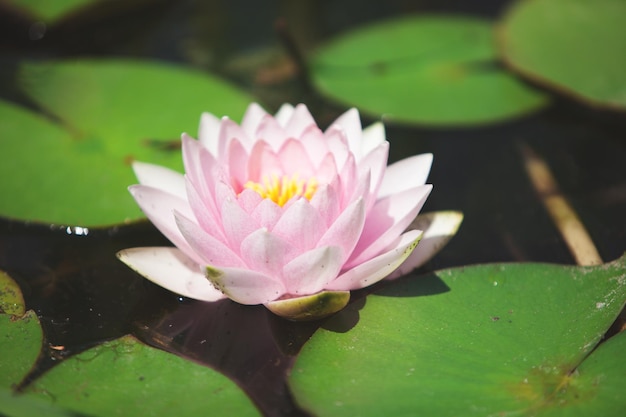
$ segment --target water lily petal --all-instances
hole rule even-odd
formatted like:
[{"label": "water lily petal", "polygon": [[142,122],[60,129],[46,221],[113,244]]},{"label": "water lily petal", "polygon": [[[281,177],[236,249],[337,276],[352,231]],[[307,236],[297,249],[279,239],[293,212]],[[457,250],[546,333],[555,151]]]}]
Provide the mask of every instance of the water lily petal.
[{"label": "water lily petal", "polygon": [[248,176],[250,181],[257,182],[262,182],[265,176],[270,176],[275,175],[280,177],[283,173],[281,160],[267,142],[261,140],[255,143],[255,144],[250,152],[250,157],[248,161]]},{"label": "water lily petal", "polygon": [[262,140],[269,144],[272,150],[278,150],[282,145],[288,136],[282,126],[270,115],[267,115],[262,118],[254,134],[255,140]]},{"label": "water lily petal", "polygon": [[285,287],[281,280],[249,269],[231,268],[216,268],[206,267],[206,276],[213,284],[217,288],[232,300],[242,304],[252,305],[263,304],[273,301],[285,294]]},{"label": "water lily petal", "polygon": [[178,228],[196,254],[197,254],[203,259],[202,265],[211,265],[217,267],[244,267],[246,266],[243,260],[227,246],[206,232],[193,221],[175,210],[174,215]]},{"label": "water lily petal", "polygon": [[365,204],[363,199],[358,199],[345,209],[319,240],[318,246],[328,246],[332,245],[339,246],[342,250],[341,264],[343,264],[352,252],[358,241],[363,229],[365,222]]},{"label": "water lily petal", "polygon": [[239,142],[248,150],[253,146],[254,140],[250,135],[246,134],[245,130],[235,122],[226,117],[223,117],[221,122],[218,140],[218,158],[223,158],[227,160],[230,143],[231,140],[236,140]]},{"label": "water lily petal", "polygon": [[360,175],[366,172],[370,172],[371,177],[370,188],[370,192],[375,195],[376,195],[383,179],[387,165],[389,146],[388,142],[384,141],[362,158],[358,164],[358,171]]},{"label": "water lily petal", "polygon": [[250,139],[255,140],[259,138],[254,135],[256,135],[256,131],[262,119],[268,115],[268,114],[261,106],[256,103],[251,103],[248,107],[243,117],[241,125],[242,128],[246,134]]},{"label": "water lily petal", "polygon": [[135,174],[139,180],[140,184],[160,189],[171,194],[183,199],[187,198],[186,197],[184,176],[178,172],[163,166],[134,161],[132,165]]},{"label": "water lily petal", "polygon": [[331,281],[337,277],[342,265],[342,256],[343,250],[335,246],[323,246],[304,253],[294,259],[285,265],[283,271],[283,277],[286,287],[287,294],[303,295],[315,293],[321,290]]},{"label": "water lily petal", "polygon": [[384,177],[378,192],[379,199],[394,194],[396,194],[419,185],[425,184],[433,161],[433,155],[429,153],[414,156],[403,159],[392,164],[387,167]]},{"label": "water lily petal", "polygon": [[288,103],[283,103],[274,117],[280,125],[284,127],[286,126],[294,111],[294,107],[292,105]]},{"label": "water lily petal", "polygon": [[423,236],[419,244],[411,254],[387,279],[394,279],[407,274],[426,263],[442,249],[457,232],[463,220],[463,213],[455,211],[441,211],[423,214],[420,214],[408,228],[424,231]]},{"label": "water lily petal", "polygon": [[351,108],[343,114],[330,125],[329,130],[335,128],[340,128],[344,133],[347,139],[347,143],[349,148],[358,160],[363,156],[362,147],[362,127],[358,111],[356,108]]},{"label": "water lily petal", "polygon": [[215,301],[225,298],[223,294],[214,287],[206,278],[199,265],[178,249],[171,247],[139,247],[120,251],[117,255],[119,259],[137,272],[156,284],[173,292],[186,297],[206,301]]},{"label": "water lily petal", "polygon": [[336,220],[339,213],[339,200],[336,189],[329,184],[320,185],[310,202],[311,204],[320,214],[327,228]]},{"label": "water lily petal", "polygon": [[285,125],[281,124],[281,126],[284,126],[286,132],[289,137],[294,138],[299,138],[302,134],[304,130],[310,126],[316,126],[315,120],[314,120],[307,107],[302,104],[298,104],[295,108],[287,124]]},{"label": "water lily petal", "polygon": [[306,150],[300,141],[292,138],[289,138],[282,146],[278,152],[277,155],[281,162],[283,172],[298,175],[300,179],[306,180],[315,175],[314,174],[313,165],[309,158]]},{"label": "water lily petal", "polygon": [[250,234],[259,228],[259,226],[254,220],[252,216],[245,212],[237,202],[228,199],[222,203],[221,215],[223,228],[231,248],[238,248],[241,242]]},{"label": "water lily petal", "polygon": [[432,189],[432,185],[422,185],[400,193],[389,196],[377,202],[369,213],[360,239],[351,258],[347,263],[345,267],[351,267],[359,264],[373,257],[395,240],[417,215]]},{"label": "water lily petal", "polygon": [[220,127],[220,119],[212,114],[205,112],[201,116],[198,136],[201,143],[212,155],[217,156],[218,154],[218,138]]},{"label": "water lily petal", "polygon": [[228,152],[228,171],[233,188],[239,192],[241,191],[249,179],[248,170],[248,162],[249,156],[246,150],[239,140],[235,139],[230,141]]},{"label": "water lily petal", "polygon": [[391,249],[348,270],[342,274],[335,280],[325,287],[328,290],[355,290],[369,286],[383,279],[396,269],[411,253],[418,244],[423,232],[416,230],[412,230],[405,233],[398,238],[396,244]]},{"label": "water lily petal", "polygon": [[292,247],[286,241],[262,228],[247,236],[241,243],[240,251],[242,256],[248,267],[267,275],[280,278],[282,275],[282,269],[285,263],[285,258],[292,259],[294,251]]},{"label": "water lily petal", "polygon": [[386,140],[386,137],[384,125],[380,122],[376,122],[363,130],[362,135],[362,141],[361,148],[364,156],[366,155]]},{"label": "water lily petal", "polygon": [[179,197],[153,187],[142,185],[129,186],[129,191],[143,212],[154,225],[175,245],[200,264],[201,259],[191,248],[181,233],[177,226],[173,212],[176,210],[188,217],[192,217],[193,214],[187,202]]},{"label": "water lily petal", "polygon": [[188,180],[186,181],[187,197],[191,209],[195,218],[204,231],[205,231],[221,241],[226,242],[225,234],[221,224],[221,217],[212,198],[202,198],[192,182]]},{"label": "water lily petal", "polygon": [[271,200],[269,199],[263,199],[250,215],[257,223],[259,227],[263,227],[271,231],[272,231],[277,221],[279,220],[283,213],[283,209]]},{"label": "water lily petal", "polygon": [[329,148],[323,132],[316,126],[310,126],[301,133],[300,141],[306,149],[309,157],[314,166],[319,166],[322,160],[329,152]]},{"label": "water lily petal", "polygon": [[268,309],[278,316],[294,321],[305,321],[318,320],[326,317],[344,308],[347,304],[350,298],[350,291],[322,291],[315,294],[298,297],[284,298],[270,302],[265,305]]},{"label": "water lily petal", "polygon": [[304,198],[300,198],[293,202],[285,211],[274,227],[272,233],[276,234],[297,248],[301,251],[305,251],[314,247],[322,235],[326,230],[326,225],[316,209]]}]

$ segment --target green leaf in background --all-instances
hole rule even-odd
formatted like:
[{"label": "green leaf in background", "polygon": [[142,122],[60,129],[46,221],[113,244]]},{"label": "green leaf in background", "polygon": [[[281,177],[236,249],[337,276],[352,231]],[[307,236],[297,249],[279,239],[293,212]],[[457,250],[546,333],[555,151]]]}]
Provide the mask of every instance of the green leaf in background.
[{"label": "green leaf in background", "polygon": [[500,46],[503,57],[514,69],[536,81],[569,94],[592,105],[626,109],[626,26],[624,22],[626,14],[626,0],[536,0],[517,2],[504,18],[500,32],[501,38]]},{"label": "green leaf in background", "polygon": [[25,315],[25,305],[23,295],[17,283],[4,271],[0,270],[0,314],[6,314],[20,316]]},{"label": "green leaf in background", "polygon": [[115,416],[133,417],[174,415],[179,417],[208,415],[221,416],[258,416],[258,411],[246,395],[229,379],[213,370],[171,354],[145,345],[129,336],[103,344],[67,359],[42,376],[29,386],[24,395],[48,399],[61,407],[92,416],[110,417]]},{"label": "green leaf in background", "polygon": [[9,390],[0,388],[0,414],[4,417],[33,417],[37,416],[48,417],[78,417],[79,415],[69,411],[60,409],[48,401],[42,399],[25,396],[20,396]]},{"label": "green leaf in background", "polygon": [[196,136],[201,113],[206,111],[239,119],[252,99],[224,82],[202,73],[165,64],[119,60],[75,61],[25,64],[20,78],[25,91],[48,112],[59,119],[61,124],[57,125],[23,109],[0,102],[0,138],[0,215],[28,220],[85,226],[109,225],[142,218],[141,212],[126,190],[129,185],[137,182],[130,165],[134,159],[182,170],[179,137],[185,131]]},{"label": "green leaf in background", "polygon": [[10,388],[20,382],[31,369],[38,357],[42,346],[43,334],[39,321],[35,313],[30,309],[26,314],[20,317],[7,314],[0,314],[0,388]]},{"label": "green leaf in background", "polygon": [[52,22],[60,18],[73,10],[80,8],[88,4],[97,2],[102,0],[9,0],[9,3],[24,8],[34,15],[48,22]]},{"label": "green leaf in background", "polygon": [[[626,398],[622,394],[626,379],[626,356],[623,335],[616,341],[610,341],[587,358],[626,302],[626,256],[614,262],[596,267],[576,267],[540,264],[500,264],[465,267],[440,271],[431,275],[400,280],[367,297],[364,307],[355,302],[332,318],[320,329],[304,347],[293,369],[290,383],[298,404],[320,416],[350,416],[413,415],[436,416],[616,416],[626,408]],[[354,323],[354,317],[359,317],[357,324],[348,331],[344,323]]]},{"label": "green leaf in background", "polygon": [[318,52],[311,61],[311,74],[315,85],[325,95],[347,105],[354,106],[374,117],[383,115],[388,121],[432,125],[471,125],[495,122],[525,115],[546,105],[547,97],[528,88],[497,66],[492,24],[477,18],[457,16],[426,16],[422,15],[383,22],[353,31],[332,41]]}]

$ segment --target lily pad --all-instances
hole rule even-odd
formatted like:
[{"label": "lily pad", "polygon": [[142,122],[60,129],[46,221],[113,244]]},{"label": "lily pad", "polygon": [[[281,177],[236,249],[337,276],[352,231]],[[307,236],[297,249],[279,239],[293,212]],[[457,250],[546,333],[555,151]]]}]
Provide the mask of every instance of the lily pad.
[{"label": "lily pad", "polygon": [[[328,320],[304,347],[293,369],[289,382],[299,404],[320,416],[378,416],[382,415],[489,416],[507,415],[530,416],[618,415],[617,411],[626,409],[626,399],[621,393],[626,382],[626,363],[623,352],[623,336],[617,341],[610,341],[588,357],[626,302],[626,256],[614,262],[594,267],[577,267],[540,264],[492,264],[444,270],[427,276],[402,279],[367,297],[364,306],[353,304]],[[348,331],[342,323],[354,323],[354,316],[359,317],[357,325]]]},{"label": "lily pad", "polygon": [[18,384],[30,370],[38,358],[42,345],[43,337],[43,333],[38,319],[35,313],[30,309],[25,315],[20,317],[7,314],[0,314],[0,389],[5,388],[10,388]]},{"label": "lily pad", "polygon": [[61,407],[92,416],[144,416],[171,415],[182,416],[215,415],[258,416],[258,412],[246,395],[229,379],[211,369],[143,344],[129,336],[100,345],[63,361],[29,386],[24,395],[46,399]]},{"label": "lily pad", "polygon": [[69,411],[61,409],[47,401],[23,396],[19,396],[9,390],[0,388],[0,415],[8,417],[31,417],[35,416],[56,417],[79,417],[79,415]]},{"label": "lily pad", "polygon": [[49,22],[54,21],[74,10],[81,8],[89,4],[98,2],[103,0],[56,0],[52,1],[48,0],[9,0],[9,3],[19,6],[27,10],[34,15]]},{"label": "lily pad", "polygon": [[536,0],[532,1],[519,1],[512,7],[503,20],[501,31],[501,53],[510,66],[527,77],[595,106],[622,109],[626,108],[626,35],[624,20],[626,14],[626,3],[622,0]]},{"label": "lily pad", "polygon": [[151,63],[122,60],[82,60],[26,64],[22,69],[21,84],[31,97],[49,113],[59,119],[60,125],[8,103],[0,103],[0,116],[4,122],[0,125],[0,153],[2,160],[0,167],[0,215],[27,220],[85,226],[104,226],[138,219],[144,217],[126,189],[137,181],[129,164],[135,159],[183,170],[179,139],[184,130],[195,135],[202,111],[239,117],[252,99],[223,82],[202,73],[161,63]]},{"label": "lily pad", "polygon": [[25,305],[23,296],[21,290],[16,282],[4,271],[0,270],[0,314],[5,314],[21,316],[25,314]]},{"label": "lily pad", "polygon": [[355,30],[333,40],[314,55],[311,61],[311,73],[314,83],[323,94],[346,105],[356,106],[363,112],[375,117],[383,115],[387,121],[431,125],[472,125],[490,123],[522,116],[543,107],[548,101],[546,96],[525,86],[497,65],[493,28],[490,22],[478,18],[458,16],[421,15],[386,21]]}]

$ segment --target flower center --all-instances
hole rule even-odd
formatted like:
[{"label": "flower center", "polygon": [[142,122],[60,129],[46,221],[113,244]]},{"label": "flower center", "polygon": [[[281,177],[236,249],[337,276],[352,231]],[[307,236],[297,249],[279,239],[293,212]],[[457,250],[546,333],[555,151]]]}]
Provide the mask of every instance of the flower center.
[{"label": "flower center", "polygon": [[270,176],[264,176],[262,182],[258,182],[248,181],[243,187],[249,189],[256,191],[261,197],[270,199],[281,207],[294,196],[303,196],[309,200],[312,198],[316,191],[318,183],[314,177],[309,178],[308,180],[300,179],[296,173],[290,176],[286,175],[280,176],[273,174]]}]

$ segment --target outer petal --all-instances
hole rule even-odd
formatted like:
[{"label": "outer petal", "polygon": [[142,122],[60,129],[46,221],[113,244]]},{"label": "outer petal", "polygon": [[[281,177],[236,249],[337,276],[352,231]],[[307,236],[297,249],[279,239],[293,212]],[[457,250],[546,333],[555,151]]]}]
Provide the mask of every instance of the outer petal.
[{"label": "outer petal", "polygon": [[142,185],[129,186],[129,190],[144,213],[153,224],[177,247],[199,264],[203,261],[193,250],[180,232],[176,224],[173,212],[176,210],[188,217],[194,216],[187,202],[180,198],[159,189]]},{"label": "outer petal", "polygon": [[341,269],[342,263],[342,256],[343,250],[335,246],[327,246],[317,248],[302,254],[286,264],[283,271],[283,275],[286,288],[288,294],[299,295],[303,295],[312,294],[320,291],[331,281],[336,278]]},{"label": "outer petal", "polygon": [[409,227],[412,229],[424,230],[423,238],[417,247],[399,268],[394,271],[387,279],[394,279],[407,274],[424,264],[439,252],[457,232],[463,219],[463,213],[454,211],[441,211],[439,212],[428,213],[419,215]]},{"label": "outer petal", "polygon": [[335,122],[331,124],[329,130],[333,128],[340,128],[345,134],[347,138],[347,143],[350,150],[356,157],[357,161],[363,156],[362,147],[362,127],[358,111],[356,108],[351,108],[340,116]]},{"label": "outer petal", "polygon": [[194,222],[183,215],[175,211],[174,214],[177,224],[181,232],[195,253],[202,257],[203,261],[203,265],[211,265],[217,267],[244,267],[246,266],[241,258],[227,246],[206,232]]},{"label": "outer petal", "polygon": [[418,244],[423,232],[416,230],[412,230],[403,234],[398,240],[397,244],[392,247],[392,249],[353,268],[347,271],[341,275],[335,280],[325,287],[326,290],[355,290],[369,286],[381,280],[387,276],[392,272],[408,257]]},{"label": "outer petal", "polygon": [[224,298],[223,294],[214,287],[205,277],[199,265],[189,258],[178,249],[171,247],[148,247],[144,248],[133,248],[120,251],[117,255],[119,259],[137,272],[156,284],[182,296],[205,301],[214,301]]},{"label": "outer petal", "polygon": [[362,232],[365,221],[365,204],[363,199],[358,199],[344,210],[321,238],[318,243],[318,246],[328,246],[333,245],[341,247],[342,251],[341,263],[343,264],[350,255],[357,243]]},{"label": "outer petal", "polygon": [[294,111],[294,107],[290,104],[288,103],[284,103],[277,112],[274,117],[280,125],[284,127],[286,126]]},{"label": "outer petal", "polygon": [[230,268],[216,268],[206,267],[206,275],[216,288],[223,292],[226,296],[239,303],[251,305],[258,304],[264,304],[274,300],[285,294],[285,287],[282,281],[259,272],[246,269]]},{"label": "outer petal", "polygon": [[380,122],[376,122],[363,130],[362,135],[362,143],[361,148],[364,156],[366,155],[386,140],[385,130],[384,125]]},{"label": "outer petal", "polygon": [[241,255],[250,269],[255,270],[278,279],[282,276],[282,269],[285,263],[285,258],[291,259],[295,256],[293,248],[285,241],[264,229],[259,229],[248,236],[241,242]]},{"label": "outer petal", "polygon": [[184,176],[178,172],[162,166],[136,161],[134,161],[132,165],[134,172],[140,183],[140,184],[160,189],[182,199],[186,199],[186,192]]},{"label": "outer petal", "polygon": [[212,114],[206,112],[201,115],[201,118],[198,135],[201,143],[212,155],[217,156],[218,152],[218,138],[220,126],[220,119]]},{"label": "outer petal", "polygon": [[297,138],[301,136],[304,130],[310,126],[316,126],[315,120],[314,120],[307,107],[303,104],[298,104],[292,114],[287,124],[283,125],[288,136],[293,138]]},{"label": "outer petal", "polygon": [[262,119],[269,114],[257,103],[251,103],[248,107],[243,117],[242,121],[241,126],[249,138],[253,140],[257,139],[255,136],[256,130]]},{"label": "outer petal", "polygon": [[351,267],[359,264],[378,254],[399,236],[416,216],[423,205],[432,189],[432,185],[423,185],[386,198],[377,202],[368,215],[361,238],[353,254],[345,267]]},{"label": "outer petal", "polygon": [[428,153],[409,157],[396,162],[388,166],[386,170],[378,192],[379,199],[390,195],[399,193],[413,187],[425,184],[427,178],[433,161],[433,155]]},{"label": "outer petal", "polygon": [[229,246],[233,248],[238,248],[242,241],[250,234],[259,228],[253,218],[235,202],[231,200],[226,200],[222,206],[222,222],[223,228],[229,243]]}]

